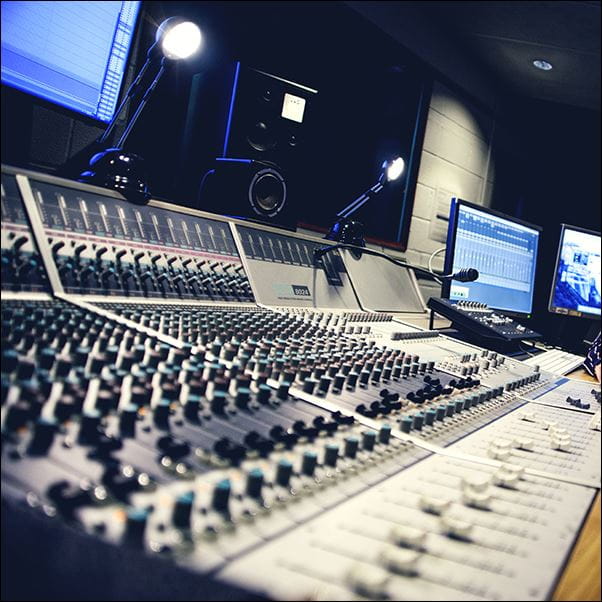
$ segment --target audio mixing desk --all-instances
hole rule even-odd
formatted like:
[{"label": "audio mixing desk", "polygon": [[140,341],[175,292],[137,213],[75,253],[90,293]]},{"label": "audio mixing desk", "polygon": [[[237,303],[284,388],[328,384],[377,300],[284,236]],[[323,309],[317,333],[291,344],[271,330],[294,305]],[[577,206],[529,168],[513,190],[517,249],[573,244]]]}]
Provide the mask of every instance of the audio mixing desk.
[{"label": "audio mixing desk", "polygon": [[[488,600],[542,600],[550,598],[600,485],[600,389],[408,323],[403,314],[375,311],[372,291],[389,273],[374,270],[370,281],[350,256],[331,251],[317,267],[312,256],[326,241],[154,201],[138,207],[109,191],[37,173],[2,168],[2,597],[145,599]],[[426,309],[410,272],[405,288],[384,287],[383,308],[418,314]]]}]

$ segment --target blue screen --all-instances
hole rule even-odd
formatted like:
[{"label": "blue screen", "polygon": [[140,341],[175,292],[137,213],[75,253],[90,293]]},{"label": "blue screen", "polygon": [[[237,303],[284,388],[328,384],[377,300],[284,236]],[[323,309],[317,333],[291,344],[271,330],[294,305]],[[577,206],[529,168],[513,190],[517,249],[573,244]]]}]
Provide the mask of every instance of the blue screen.
[{"label": "blue screen", "polygon": [[550,306],[553,311],[565,310],[595,315],[601,315],[601,234],[584,232],[565,226],[562,231]]},{"label": "blue screen", "polygon": [[453,253],[453,273],[462,268],[476,268],[480,273],[477,281],[466,283],[452,282],[450,286],[450,299],[463,299],[485,303],[492,308],[517,313],[530,314],[532,305],[539,235],[539,231],[516,222],[460,203],[456,223],[456,235]]},{"label": "blue screen", "polygon": [[136,1],[117,2],[113,1],[2,1],[1,38],[2,59],[1,78],[4,83],[104,122],[109,122],[115,111],[140,2]]}]

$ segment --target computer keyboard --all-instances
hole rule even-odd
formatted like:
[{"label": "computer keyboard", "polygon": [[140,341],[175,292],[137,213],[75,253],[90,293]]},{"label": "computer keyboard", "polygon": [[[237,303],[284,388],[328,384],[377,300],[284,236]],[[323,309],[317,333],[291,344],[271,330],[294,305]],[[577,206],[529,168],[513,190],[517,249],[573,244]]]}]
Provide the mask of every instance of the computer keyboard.
[{"label": "computer keyboard", "polygon": [[582,356],[574,354],[558,349],[551,349],[525,359],[524,363],[533,366],[538,365],[541,370],[548,371],[553,373],[562,375],[567,374],[581,366],[585,358]]}]

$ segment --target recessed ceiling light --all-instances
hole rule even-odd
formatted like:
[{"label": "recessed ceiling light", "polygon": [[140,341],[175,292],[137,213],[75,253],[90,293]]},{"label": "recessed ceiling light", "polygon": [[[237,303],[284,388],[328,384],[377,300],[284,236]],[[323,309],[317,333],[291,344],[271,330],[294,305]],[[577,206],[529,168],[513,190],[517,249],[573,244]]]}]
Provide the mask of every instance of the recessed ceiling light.
[{"label": "recessed ceiling light", "polygon": [[544,60],[533,60],[533,65],[537,68],[542,70],[547,71],[551,70],[553,68],[552,64]]}]

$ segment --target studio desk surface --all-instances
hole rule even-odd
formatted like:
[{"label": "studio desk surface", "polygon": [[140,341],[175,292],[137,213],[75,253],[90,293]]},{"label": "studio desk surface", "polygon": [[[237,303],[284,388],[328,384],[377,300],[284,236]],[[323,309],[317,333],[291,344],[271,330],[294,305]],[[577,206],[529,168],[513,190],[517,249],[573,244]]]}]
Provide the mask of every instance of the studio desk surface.
[{"label": "studio desk surface", "polygon": [[[590,601],[596,601],[601,599],[601,501],[600,491],[597,496],[581,531],[579,538],[553,595],[553,601],[575,601],[579,600]],[[570,373],[569,377],[592,382],[598,382],[582,369]]]}]

